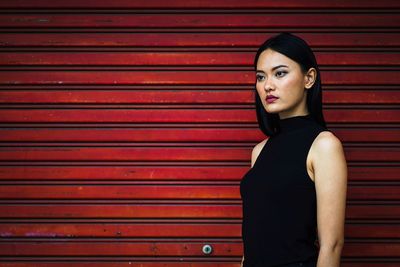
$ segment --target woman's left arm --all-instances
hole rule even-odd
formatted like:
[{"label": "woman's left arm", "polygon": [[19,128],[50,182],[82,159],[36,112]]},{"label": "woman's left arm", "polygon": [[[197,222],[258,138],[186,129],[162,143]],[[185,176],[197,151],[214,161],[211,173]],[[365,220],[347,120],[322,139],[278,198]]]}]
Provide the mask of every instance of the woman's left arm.
[{"label": "woman's left arm", "polygon": [[314,178],[316,190],[317,204],[317,218],[318,238],[320,246],[317,267],[339,267],[342,249],[344,245],[344,229],[347,185],[347,165],[341,141],[332,133],[328,131],[324,131],[315,139],[315,156],[312,161],[312,165],[314,172]]}]

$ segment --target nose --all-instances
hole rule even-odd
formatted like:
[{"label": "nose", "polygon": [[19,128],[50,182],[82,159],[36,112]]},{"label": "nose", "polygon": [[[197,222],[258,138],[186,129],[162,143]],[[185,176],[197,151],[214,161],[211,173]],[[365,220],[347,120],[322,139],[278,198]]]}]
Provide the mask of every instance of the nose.
[{"label": "nose", "polygon": [[274,85],[272,83],[272,79],[266,79],[264,85],[264,89],[267,91],[274,89]]}]

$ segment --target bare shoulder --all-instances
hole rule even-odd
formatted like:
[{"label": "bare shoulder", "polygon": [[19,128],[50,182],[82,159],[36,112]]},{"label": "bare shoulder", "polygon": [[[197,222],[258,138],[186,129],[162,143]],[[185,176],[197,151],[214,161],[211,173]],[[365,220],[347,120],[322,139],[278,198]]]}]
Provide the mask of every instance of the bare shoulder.
[{"label": "bare shoulder", "polygon": [[341,141],[336,135],[329,131],[322,131],[316,138],[313,143],[313,149],[314,147],[316,153],[338,153],[343,151],[343,147]]},{"label": "bare shoulder", "polygon": [[267,138],[255,145],[252,151],[251,160],[251,166],[252,168],[257,159],[262,149],[268,140],[268,138]]},{"label": "bare shoulder", "polygon": [[347,165],[344,151],[342,143],[340,139],[333,133],[329,131],[323,131],[317,136],[312,145],[311,164],[315,176],[314,179],[317,180],[328,180],[334,177],[346,177]]}]

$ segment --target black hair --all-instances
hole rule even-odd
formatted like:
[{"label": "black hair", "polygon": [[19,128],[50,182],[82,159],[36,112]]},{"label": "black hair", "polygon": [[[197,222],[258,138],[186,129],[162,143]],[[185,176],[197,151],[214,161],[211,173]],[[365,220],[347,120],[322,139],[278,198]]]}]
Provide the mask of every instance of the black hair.
[{"label": "black hair", "polygon": [[[323,116],[322,105],[322,95],[321,78],[320,73],[316,59],[310,47],[304,40],[299,37],[287,32],[283,32],[266,40],[259,48],[255,56],[254,63],[254,69],[257,70],[257,64],[260,54],[265,50],[270,49],[280,53],[288,57],[298,63],[301,67],[302,72],[305,74],[311,67],[315,68],[317,73],[316,80],[311,88],[307,89],[307,95],[306,104],[310,115],[317,123],[326,128],[326,124]],[[263,106],[257,90],[255,90],[255,102],[257,118],[260,130],[265,134],[269,136],[279,133],[279,115],[276,113],[268,113]]]}]

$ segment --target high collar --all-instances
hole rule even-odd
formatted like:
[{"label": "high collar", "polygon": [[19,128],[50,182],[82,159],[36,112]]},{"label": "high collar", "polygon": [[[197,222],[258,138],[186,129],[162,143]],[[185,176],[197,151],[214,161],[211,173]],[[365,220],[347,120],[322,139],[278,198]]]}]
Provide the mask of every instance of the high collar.
[{"label": "high collar", "polygon": [[304,127],[308,125],[312,120],[311,114],[306,114],[308,115],[299,115],[282,119],[279,119],[280,131],[280,132],[284,133],[285,132],[290,132]]}]

